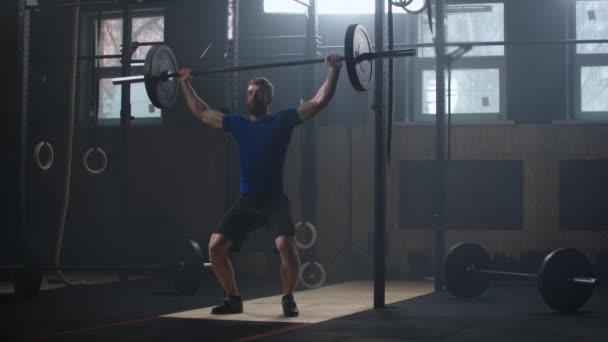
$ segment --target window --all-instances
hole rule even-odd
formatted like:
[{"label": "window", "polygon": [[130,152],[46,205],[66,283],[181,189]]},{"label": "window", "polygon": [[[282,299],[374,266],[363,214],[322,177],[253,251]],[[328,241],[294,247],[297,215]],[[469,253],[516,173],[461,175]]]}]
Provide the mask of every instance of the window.
[{"label": "window", "polygon": [[[574,91],[575,104],[574,115],[575,119],[608,119],[608,43],[591,43],[589,44],[575,44],[576,54],[574,66],[574,84],[576,84]],[[576,39],[583,40],[608,39],[608,0],[580,0],[575,3]]]},{"label": "window", "polygon": [[[113,85],[110,79],[122,76],[120,59],[101,59],[99,63],[99,109],[97,114],[99,119],[113,119],[120,118],[121,94],[121,85]],[[164,19],[162,15],[155,14],[153,15],[140,15],[132,17],[132,42],[162,42],[164,38]],[[97,53],[103,55],[121,54],[123,23],[122,17],[112,17],[106,16],[101,21],[101,30],[97,44]],[[134,118],[160,117],[160,110],[152,105],[147,95],[144,82],[131,84],[131,113]],[[131,74],[143,74],[143,61],[151,46],[139,46],[132,54]],[[92,31],[96,32],[97,27],[96,22]]]},{"label": "window", "polygon": [[[317,0],[317,10],[318,14],[371,14],[375,13],[375,1],[363,0]],[[302,3],[292,0],[264,0],[264,12],[269,13],[307,13],[307,7],[303,4],[308,4],[309,0],[301,0]],[[385,5],[385,10],[388,11],[388,5]]]},{"label": "window", "polygon": [[[450,108],[452,114],[473,114],[496,113],[500,113],[499,74],[500,69],[457,69],[452,71],[451,76],[451,99]],[[422,86],[425,91],[422,94],[423,98],[422,115],[436,114],[436,86],[435,82],[436,72],[429,70],[424,70],[422,76]]]},{"label": "window", "polygon": [[[454,62],[451,69],[450,110],[454,120],[483,119],[504,119],[505,77],[504,45],[489,45],[487,46],[476,46]],[[446,42],[504,42],[504,4],[499,3],[446,4]],[[418,48],[414,76],[411,81],[415,86],[413,117],[407,119],[420,121],[435,120],[436,108],[436,88],[435,55],[433,47]],[[424,15],[417,15],[417,43],[433,43],[432,35],[429,29],[428,17]],[[451,53],[459,47],[451,46],[447,48],[447,53]],[[446,96],[448,87],[448,74],[446,70]],[[446,99],[446,112],[449,103]]]}]

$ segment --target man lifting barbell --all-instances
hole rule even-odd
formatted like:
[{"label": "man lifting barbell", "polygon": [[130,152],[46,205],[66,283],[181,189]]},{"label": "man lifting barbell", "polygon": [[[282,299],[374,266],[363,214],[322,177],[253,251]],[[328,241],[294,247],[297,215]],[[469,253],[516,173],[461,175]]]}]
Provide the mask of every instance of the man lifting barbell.
[{"label": "man lifting barbell", "polygon": [[[240,146],[241,182],[241,197],[226,214],[216,232],[210,239],[209,251],[212,267],[226,294],[224,303],[214,308],[213,314],[242,313],[242,304],[234,278],[234,271],[228,257],[229,250],[237,250],[244,239],[257,226],[265,225],[274,230],[276,247],[281,257],[281,274],[284,288],[283,307],[286,316],[298,316],[298,310],[292,295],[299,275],[299,260],[294,244],[294,232],[292,220],[289,214],[289,202],[282,189],[282,174],[285,156],[293,127],[312,118],[328,104],[334,94],[343,60],[353,89],[363,92],[371,86],[373,79],[373,65],[370,61],[376,59],[415,56],[416,50],[412,49],[372,52],[368,32],[362,24],[350,24],[344,38],[344,56],[332,55],[322,58],[255,65],[236,66],[195,71],[188,69],[180,69],[169,45],[155,45],[148,51],[144,65],[144,75],[113,78],[112,84],[127,84],[143,82],[151,102],[158,108],[167,109],[172,107],[178,95],[180,86],[185,93],[190,110],[206,124],[232,132]],[[327,79],[314,97],[295,108],[284,109],[271,115],[268,110],[272,99],[272,85],[264,78],[256,79],[249,84],[247,98],[249,115],[245,117],[237,115],[225,115],[212,109],[196,95],[189,82],[193,75],[207,75],[219,73],[324,63],[331,67]]]},{"label": "man lifting barbell", "polygon": [[274,234],[276,250],[281,258],[281,277],[283,285],[282,309],[286,317],[298,317],[299,311],[293,296],[300,270],[300,263],[294,239],[294,225],[290,213],[289,201],[283,190],[283,172],[285,157],[294,127],[312,119],[329,104],[335,92],[342,64],[341,59],[338,55],[330,55],[325,58],[325,62],[329,67],[327,78],[312,99],[302,102],[298,107],[283,109],[271,115],[270,107],[273,97],[273,85],[265,78],[255,78],[249,81],[247,95],[248,116],[224,114],[209,107],[196,93],[191,84],[192,70],[185,68],[180,69],[180,84],[191,112],[200,120],[211,127],[220,128],[232,133],[240,147],[240,196],[233,206],[226,212],[217,229],[211,236],[209,244],[209,256],[213,271],[226,294],[223,303],[212,308],[212,314],[227,314],[242,313],[243,307],[235,278],[235,272],[229,257],[229,251],[238,251],[248,234],[260,226],[264,226]]}]

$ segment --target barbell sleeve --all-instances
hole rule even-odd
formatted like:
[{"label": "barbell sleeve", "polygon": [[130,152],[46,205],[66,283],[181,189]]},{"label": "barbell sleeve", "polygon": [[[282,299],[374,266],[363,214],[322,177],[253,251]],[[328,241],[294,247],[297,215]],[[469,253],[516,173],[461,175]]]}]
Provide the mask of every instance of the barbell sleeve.
[{"label": "barbell sleeve", "polygon": [[599,283],[599,279],[595,278],[583,277],[575,277],[571,279],[575,283],[583,285],[588,285],[599,286],[600,282]]},{"label": "barbell sleeve", "polygon": [[116,85],[116,84],[135,83],[140,82],[144,82],[145,79],[143,75],[139,75],[135,76],[130,76],[114,78],[112,79],[112,83]]}]

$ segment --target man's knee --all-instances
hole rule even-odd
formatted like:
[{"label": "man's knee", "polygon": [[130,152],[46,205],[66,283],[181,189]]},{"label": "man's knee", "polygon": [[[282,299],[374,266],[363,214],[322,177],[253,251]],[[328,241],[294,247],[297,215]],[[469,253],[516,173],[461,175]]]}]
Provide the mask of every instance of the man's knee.
[{"label": "man's knee", "polygon": [[297,258],[297,249],[295,243],[294,238],[290,236],[281,236],[276,239],[276,247],[279,254],[284,258]]},{"label": "man's knee", "polygon": [[222,257],[227,256],[231,245],[230,241],[223,236],[219,234],[213,234],[210,239],[208,247],[210,258]]}]

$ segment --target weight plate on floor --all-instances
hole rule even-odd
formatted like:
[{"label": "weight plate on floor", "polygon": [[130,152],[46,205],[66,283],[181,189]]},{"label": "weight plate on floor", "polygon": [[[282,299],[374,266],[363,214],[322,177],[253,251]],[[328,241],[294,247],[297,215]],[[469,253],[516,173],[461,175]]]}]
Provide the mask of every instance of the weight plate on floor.
[{"label": "weight plate on floor", "polygon": [[474,266],[480,269],[489,269],[491,264],[491,259],[485,248],[473,243],[461,243],[452,247],[447,254],[443,265],[444,271],[444,285],[447,291],[455,296],[468,299],[476,297],[482,294],[488,288],[491,278],[488,274],[477,274],[473,275],[468,272],[469,266]]},{"label": "weight plate on floor", "polygon": [[562,248],[554,251],[547,255],[541,266],[538,282],[539,290],[546,304],[557,311],[570,313],[576,311],[586,303],[593,293],[594,285],[588,284],[579,284],[570,280],[575,277],[581,277],[594,278],[593,266],[586,256],[581,252],[577,250],[569,248]]},{"label": "weight plate on floor", "polygon": [[183,294],[192,294],[197,291],[201,284],[203,273],[203,267],[204,263],[202,253],[198,243],[188,239],[183,241],[177,252],[177,261],[175,266],[173,282],[178,293]]}]

